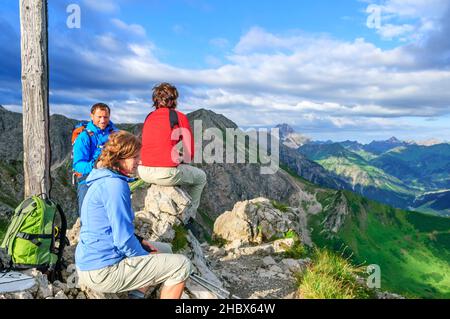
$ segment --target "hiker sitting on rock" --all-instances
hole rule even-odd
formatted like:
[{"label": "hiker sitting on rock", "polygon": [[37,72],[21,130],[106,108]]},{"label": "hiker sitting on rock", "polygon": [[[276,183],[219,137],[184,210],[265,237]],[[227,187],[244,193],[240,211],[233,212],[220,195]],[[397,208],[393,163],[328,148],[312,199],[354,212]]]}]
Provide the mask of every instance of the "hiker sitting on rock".
[{"label": "hiker sitting on rock", "polygon": [[110,108],[105,103],[97,103],[92,106],[91,111],[91,121],[86,124],[80,126],[72,132],[73,148],[73,170],[77,180],[78,213],[80,214],[82,203],[87,191],[86,178],[93,168],[96,161],[100,155],[103,146],[111,133],[118,130],[110,120]]},{"label": "hiker sitting on rock", "polygon": [[[185,114],[175,110],[177,106],[178,91],[175,87],[168,83],[163,83],[153,88],[153,105],[156,109],[148,115],[144,123],[143,129],[141,157],[142,163],[138,168],[139,176],[147,183],[165,186],[185,185],[192,199],[192,207],[196,211],[199,205],[202,192],[206,182],[206,174],[201,169],[185,164],[191,162],[194,157],[194,140],[189,121]],[[181,140],[183,148],[183,154],[181,159],[177,146]]]},{"label": "hiker sitting on rock", "polygon": [[142,297],[149,286],[164,283],[160,298],[180,298],[184,288],[185,281],[191,273],[191,263],[184,255],[172,254],[170,244],[151,242],[138,238],[135,234],[134,219],[128,182],[132,180],[131,175],[135,173],[140,157],[141,142],[136,136],[124,131],[111,133],[109,140],[105,145],[97,164],[87,178],[88,190],[81,211],[81,219],[80,240],[76,249],[75,259],[80,283],[84,284],[94,290],[105,293],[118,293],[128,291],[133,291],[133,295]]}]

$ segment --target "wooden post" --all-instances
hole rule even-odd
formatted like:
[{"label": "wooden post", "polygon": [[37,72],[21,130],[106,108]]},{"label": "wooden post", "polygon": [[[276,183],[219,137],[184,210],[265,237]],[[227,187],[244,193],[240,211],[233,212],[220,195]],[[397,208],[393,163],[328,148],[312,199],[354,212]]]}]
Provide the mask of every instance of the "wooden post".
[{"label": "wooden post", "polygon": [[25,197],[42,193],[49,194],[51,185],[50,172],[49,114],[49,100],[48,83],[49,79],[48,58],[47,7],[47,0],[20,0],[21,49],[23,121],[24,171],[24,193]]}]

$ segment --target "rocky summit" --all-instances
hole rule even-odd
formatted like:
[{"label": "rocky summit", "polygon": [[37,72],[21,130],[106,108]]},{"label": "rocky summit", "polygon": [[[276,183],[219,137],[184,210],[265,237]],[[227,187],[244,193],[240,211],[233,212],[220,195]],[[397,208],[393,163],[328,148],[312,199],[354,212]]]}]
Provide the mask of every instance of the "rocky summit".
[{"label": "rocky summit", "polygon": [[[236,203],[232,211],[223,213],[217,220],[214,226],[215,237],[223,239],[222,245],[200,243],[190,230],[186,230],[184,226],[193,215],[190,205],[190,196],[178,187],[163,187],[154,185],[148,188],[140,189],[133,198],[133,205],[143,208],[136,212],[135,224],[138,234],[149,240],[171,243],[176,252],[186,255],[192,261],[196,274],[226,291],[230,295],[216,294],[189,278],[182,299],[215,299],[233,296],[243,298],[299,298],[296,277],[313,264],[310,258],[290,258],[285,255],[296,243],[296,238],[279,238],[281,234],[294,230],[301,234],[300,239],[304,244],[311,244],[303,215],[297,210],[289,207],[277,208],[265,197]],[[0,299],[127,299],[128,293],[108,294],[95,291],[78,283],[74,261],[74,252],[79,239],[80,225],[79,219],[67,233],[70,244],[65,250],[64,256],[67,267],[63,272],[63,281],[50,282],[45,274],[34,269],[23,272],[34,278],[35,284],[27,290],[0,294]],[[158,298],[158,287],[152,287],[147,294],[146,298]],[[391,298],[396,296],[384,293],[380,296]]]}]

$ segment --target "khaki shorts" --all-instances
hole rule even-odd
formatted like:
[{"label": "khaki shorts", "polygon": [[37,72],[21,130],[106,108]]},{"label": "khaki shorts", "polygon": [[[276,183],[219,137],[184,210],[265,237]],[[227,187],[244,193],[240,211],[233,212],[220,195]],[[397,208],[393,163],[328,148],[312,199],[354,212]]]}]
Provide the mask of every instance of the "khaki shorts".
[{"label": "khaki shorts", "polygon": [[169,244],[157,242],[149,242],[158,249],[159,253],[136,257],[126,258],[116,264],[98,270],[84,271],[77,270],[80,285],[81,283],[96,291],[106,293],[118,293],[156,285],[162,283],[166,286],[170,286],[178,284],[185,281],[190,275],[192,271],[192,266],[190,260],[183,255],[177,254],[173,254]]}]

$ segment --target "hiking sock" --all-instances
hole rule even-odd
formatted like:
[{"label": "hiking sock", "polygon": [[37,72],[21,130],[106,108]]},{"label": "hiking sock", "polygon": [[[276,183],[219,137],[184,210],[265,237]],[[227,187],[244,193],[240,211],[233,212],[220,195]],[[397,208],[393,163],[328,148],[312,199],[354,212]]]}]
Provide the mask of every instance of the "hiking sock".
[{"label": "hiking sock", "polygon": [[128,298],[131,299],[145,299],[145,293],[142,292],[138,290],[133,290],[128,292]]}]

